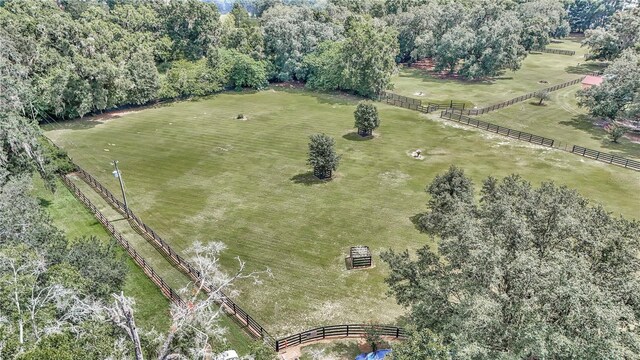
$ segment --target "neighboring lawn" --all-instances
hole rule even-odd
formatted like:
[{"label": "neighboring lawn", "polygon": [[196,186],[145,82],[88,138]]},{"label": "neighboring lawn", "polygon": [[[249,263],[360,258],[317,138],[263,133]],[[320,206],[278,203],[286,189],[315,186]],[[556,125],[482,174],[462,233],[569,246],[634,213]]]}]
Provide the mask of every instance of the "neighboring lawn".
[{"label": "neighboring lawn", "polygon": [[[111,174],[110,160],[119,159],[132,209],[180,253],[195,241],[223,241],[228,247],[221,262],[229,272],[237,269],[236,255],[247,263],[247,271],[271,268],[274,277],[263,276],[261,285],[240,281],[238,302],[274,335],[288,334],[314,326],[356,322],[393,323],[405,311],[386,295],[387,268],[378,257],[384,249],[414,249],[434,241],[416,231],[409,218],[424,209],[428,199],[423,188],[453,163],[463,168],[480,188],[480,181],[488,176],[501,177],[516,172],[535,184],[549,180],[571,187],[616,213],[637,218],[640,193],[634,190],[638,184],[638,173],[565,153],[454,125],[416,112],[378,104],[382,123],[373,140],[359,141],[352,128],[356,98],[295,91],[266,91],[255,93],[224,93],[207,99],[181,102],[132,113],[109,120],[86,119],[48,126],[47,136],[67,150],[73,159],[116,193],[119,186]],[[327,183],[314,180],[306,163],[308,135],[322,131],[336,138],[338,153],[344,157],[335,179]],[[373,251],[375,268],[347,272],[344,258],[352,245],[368,245]],[[408,152],[423,148],[424,162],[411,158]],[[238,113],[246,114],[248,121],[235,120]]]},{"label": "neighboring lawn", "polygon": [[[101,241],[110,241],[110,236],[93,216],[73,195],[64,185],[61,181],[57,181],[55,194],[45,189],[41,179],[37,178],[34,182],[34,194],[47,210],[56,226],[63,231],[70,241],[76,241],[80,238],[94,236]],[[128,256],[123,249],[122,254],[126,259],[126,263],[129,270],[127,276],[124,289],[125,295],[134,297],[136,302],[135,308],[136,314],[136,320],[139,326],[147,330],[154,328],[159,331],[163,332],[168,330],[170,323],[169,312],[169,302],[155,285],[133,261]]]},{"label": "neighboring lawn", "polygon": [[[515,72],[507,71],[501,76],[485,81],[468,81],[433,78],[423,70],[408,68],[402,69],[398,75],[392,79],[394,87],[392,92],[406,96],[420,99],[424,102],[439,102],[451,100],[470,103],[479,107],[483,107],[519,96],[534,91],[578,78],[601,68],[598,64],[591,62],[585,64],[584,55],[587,49],[580,47],[579,38],[562,39],[560,43],[550,45],[550,47],[576,51],[576,55],[572,56],[543,53],[530,53],[523,62],[521,69]],[[414,95],[423,92],[424,96]],[[539,83],[543,80],[549,83]]]},{"label": "neighboring lawn", "polygon": [[[45,189],[41,180],[37,178],[34,182],[34,194],[48,211],[57,227],[62,230],[71,241],[76,241],[80,238],[94,236],[102,241],[109,241],[110,236],[102,226],[88,210],[73,195],[60,180],[56,182],[56,192],[52,193]],[[123,294],[135,298],[135,312],[137,325],[146,331],[154,329],[160,332],[167,332],[171,322],[169,312],[169,302],[157,287],[127,254],[123,249],[119,248],[126,261],[128,271]],[[221,319],[221,325],[228,329],[226,339],[229,343],[229,347],[235,349],[241,354],[247,354],[251,340],[241,328],[230,319],[224,315]],[[83,188],[87,196],[94,197],[90,192]],[[98,202],[93,200],[95,205],[99,206]]]},{"label": "neighboring lawn", "polygon": [[549,94],[551,99],[544,101],[542,106],[536,105],[540,100],[533,99],[522,102],[500,110],[482,115],[478,118],[484,121],[554,139],[568,146],[577,145],[638,160],[640,160],[640,144],[634,143],[626,138],[619,139],[619,144],[611,141],[608,135],[601,127],[594,125],[594,120],[588,116],[586,109],[578,107],[575,95],[581,85],[574,85]]}]

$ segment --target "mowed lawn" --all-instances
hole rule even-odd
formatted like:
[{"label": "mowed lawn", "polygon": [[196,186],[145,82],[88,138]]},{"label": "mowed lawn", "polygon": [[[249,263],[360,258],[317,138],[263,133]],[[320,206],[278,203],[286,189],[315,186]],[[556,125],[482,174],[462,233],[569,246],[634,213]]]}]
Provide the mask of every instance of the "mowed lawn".
[{"label": "mowed lawn", "polygon": [[519,96],[534,91],[578,78],[601,68],[600,64],[592,62],[585,62],[584,55],[588,49],[580,47],[581,37],[571,37],[549,45],[548,47],[577,51],[574,56],[543,53],[530,53],[522,63],[521,69],[515,71],[507,71],[500,76],[484,81],[470,81],[434,78],[422,70],[411,68],[404,68],[392,80],[394,93],[423,100],[423,102],[440,102],[452,100],[483,107]]},{"label": "mowed lawn", "polygon": [[576,145],[633,159],[640,160],[640,144],[631,142],[628,138],[621,138],[618,143],[613,143],[605,130],[600,126],[594,123],[594,119],[589,116],[587,109],[578,106],[576,96],[577,91],[581,89],[581,85],[575,85],[549,93],[550,99],[544,101],[542,105],[538,105],[539,100],[531,99],[494,112],[481,115],[479,119],[503,126],[518,130],[532,133],[557,140],[562,147]]},{"label": "mowed lawn", "polygon": [[[116,158],[124,175],[130,207],[181,253],[195,241],[223,241],[228,248],[221,261],[229,273],[237,269],[236,256],[246,262],[248,271],[271,269],[272,276],[261,275],[262,285],[246,281],[237,283],[237,301],[277,336],[314,326],[358,322],[394,323],[404,312],[387,293],[384,279],[388,270],[378,256],[384,249],[415,249],[434,241],[416,231],[409,218],[424,210],[428,198],[423,188],[453,163],[461,167],[478,183],[487,176],[502,177],[515,172],[536,184],[549,179],[571,187],[616,213],[638,218],[638,173],[561,152],[458,126],[416,112],[378,104],[382,122],[373,140],[361,141],[353,133],[353,113],[357,100],[342,96],[293,91],[268,90],[256,93],[225,93],[206,99],[181,102],[135,112],[108,120],[88,119],[50,125],[46,134],[115,193],[119,191],[110,162]],[[342,162],[333,182],[314,181],[305,162],[309,134],[323,132],[335,137]],[[345,257],[351,245],[368,245],[374,253],[374,269],[346,271]],[[410,151],[421,148],[427,158],[422,161],[411,158]],[[247,121],[235,120],[239,112],[247,116]]]}]

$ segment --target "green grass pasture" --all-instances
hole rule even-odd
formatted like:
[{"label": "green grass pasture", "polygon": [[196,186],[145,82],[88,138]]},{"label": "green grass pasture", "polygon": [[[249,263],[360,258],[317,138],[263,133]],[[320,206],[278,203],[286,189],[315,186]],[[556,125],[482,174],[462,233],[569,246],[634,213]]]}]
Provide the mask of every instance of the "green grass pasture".
[{"label": "green grass pasture", "polygon": [[[46,135],[69,152],[72,158],[117,194],[118,184],[111,174],[110,161],[119,159],[131,208],[181,253],[195,241],[223,241],[227,247],[221,263],[230,272],[238,268],[236,257],[246,261],[248,271],[271,268],[273,277],[262,276],[262,284],[239,282],[237,300],[276,336],[320,325],[357,322],[394,323],[405,311],[386,295],[385,277],[388,271],[378,256],[385,249],[414,249],[434,241],[416,231],[409,218],[425,209],[427,198],[424,187],[453,163],[463,168],[477,183],[488,176],[501,177],[516,172],[535,184],[549,180],[574,188],[615,213],[638,218],[638,173],[558,151],[459,126],[433,116],[378,103],[382,124],[373,139],[361,141],[352,128],[356,99],[297,91],[266,91],[255,93],[226,93],[204,99],[175,103],[131,113],[107,120],[87,119],[48,126]],[[305,162],[309,134],[323,132],[335,137],[343,162],[331,182],[315,180]],[[351,245],[369,245],[374,255],[374,268],[349,272],[345,267],[345,257]],[[415,160],[409,153],[422,148],[425,160]],[[247,121],[235,120],[238,113],[246,114]]]}]

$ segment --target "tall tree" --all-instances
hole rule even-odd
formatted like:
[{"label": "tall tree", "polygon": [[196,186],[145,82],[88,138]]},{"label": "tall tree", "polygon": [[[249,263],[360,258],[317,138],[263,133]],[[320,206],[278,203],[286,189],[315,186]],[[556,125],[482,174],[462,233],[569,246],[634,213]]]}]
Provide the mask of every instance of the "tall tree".
[{"label": "tall tree", "polygon": [[373,103],[369,102],[359,102],[356,109],[354,113],[354,117],[355,121],[354,126],[358,129],[358,133],[362,136],[367,136],[371,135],[373,130],[379,127],[380,121],[377,109]]},{"label": "tall tree", "polygon": [[391,76],[396,68],[395,56],[398,52],[397,37],[397,32],[388,26],[377,25],[370,19],[358,17],[347,18],[346,29],[346,37],[342,52],[342,61],[344,80],[343,88],[352,90],[365,97],[372,97],[387,89],[390,83]]},{"label": "tall tree", "polygon": [[312,166],[316,175],[322,178],[331,177],[331,173],[337,169],[341,157],[335,153],[335,140],[331,137],[325,134],[314,134],[310,136],[309,148],[307,164]]},{"label": "tall tree", "polygon": [[610,24],[606,27],[600,27],[593,30],[586,31],[586,38],[582,44],[590,48],[589,60],[613,60],[621,55],[626,49],[640,47],[640,8],[633,8],[628,10],[618,12],[612,18]]},{"label": "tall tree", "polygon": [[591,115],[598,117],[603,117],[609,120],[623,119],[640,120],[640,54],[629,48],[605,70],[603,75],[604,79],[603,83],[585,90],[578,91],[578,104],[588,108]]},{"label": "tall tree", "polygon": [[[550,183],[543,183],[537,189],[515,174],[500,181],[489,177],[483,184],[480,200],[468,203],[469,196],[450,197],[452,206],[441,207],[439,200],[429,204],[429,213],[447,219],[436,227],[427,224],[420,229],[439,239],[437,249],[427,245],[417,251],[416,257],[411,257],[407,251],[399,253],[388,251],[382,256],[392,269],[387,281],[399,304],[411,307],[411,320],[420,331],[431,330],[440,335],[456,357],[473,359],[610,358],[634,357],[640,347],[639,329],[634,325],[640,310],[640,281],[636,275],[640,269],[638,258],[640,247],[640,224],[613,216],[598,205],[593,206],[573,190]],[[447,184],[441,194],[449,193]]]},{"label": "tall tree", "polygon": [[220,28],[219,13],[215,4],[196,0],[183,0],[179,1],[172,1],[159,7],[159,13],[166,33],[173,41],[174,46],[173,50],[175,58],[185,58],[191,60],[197,60],[207,55],[211,48],[219,45],[220,39]]},{"label": "tall tree", "polygon": [[339,25],[331,23],[329,18],[323,18],[311,8],[306,6],[293,6],[275,5],[267,10],[261,17],[262,29],[264,34],[265,54],[267,58],[274,66],[273,78],[279,81],[288,81],[296,78],[296,74],[300,72],[304,55],[308,54],[316,50],[317,46],[324,41],[340,39],[342,32]]}]

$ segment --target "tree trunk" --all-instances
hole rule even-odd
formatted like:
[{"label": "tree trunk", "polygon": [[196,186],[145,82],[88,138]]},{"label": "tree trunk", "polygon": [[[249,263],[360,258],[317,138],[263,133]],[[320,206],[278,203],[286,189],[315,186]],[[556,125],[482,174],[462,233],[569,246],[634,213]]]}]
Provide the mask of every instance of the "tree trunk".
[{"label": "tree trunk", "polygon": [[126,314],[127,319],[127,323],[131,331],[132,336],[132,340],[134,344],[135,354],[136,360],[143,360],[140,338],[136,327],[134,318],[132,313],[129,308]]},{"label": "tree trunk", "polygon": [[541,98],[539,104],[537,105],[541,105],[544,99]]},{"label": "tree trunk", "polygon": [[163,360],[167,359],[170,345],[173,340],[175,336],[175,331],[171,330],[167,336],[159,354],[158,359],[159,360]]}]

